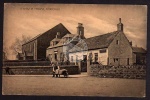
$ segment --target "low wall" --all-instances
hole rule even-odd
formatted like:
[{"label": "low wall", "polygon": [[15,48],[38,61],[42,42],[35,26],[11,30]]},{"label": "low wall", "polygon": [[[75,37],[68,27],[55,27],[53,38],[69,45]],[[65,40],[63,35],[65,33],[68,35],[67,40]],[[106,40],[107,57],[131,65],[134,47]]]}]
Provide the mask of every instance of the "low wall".
[{"label": "low wall", "polygon": [[144,65],[138,65],[124,66],[120,66],[116,67],[112,66],[104,66],[96,64],[92,64],[94,65],[90,65],[88,71],[89,69],[89,73],[87,73],[91,76],[94,76],[104,78],[123,78],[138,79],[145,79],[146,77],[146,66]]},{"label": "low wall", "polygon": [[[49,61],[36,61],[30,60],[28,61],[24,60],[26,61],[22,60],[21,61],[19,60],[10,60],[6,61],[3,61],[3,66],[48,66],[52,63]],[[75,63],[71,62],[58,62],[60,66],[61,65],[75,65]],[[56,63],[56,62],[55,61],[55,63]]]},{"label": "low wall", "polygon": [[50,65],[50,61],[4,61],[3,64],[3,66],[49,66]]},{"label": "low wall", "polygon": [[[52,74],[52,67],[50,66],[4,66],[3,69],[3,74],[6,74],[6,67],[9,67],[9,73],[13,75],[21,75],[19,74],[24,75],[48,75]],[[71,75],[76,74],[80,74],[79,69],[79,67],[74,65],[64,65],[59,67],[61,68],[59,69],[67,69],[70,76]]]}]

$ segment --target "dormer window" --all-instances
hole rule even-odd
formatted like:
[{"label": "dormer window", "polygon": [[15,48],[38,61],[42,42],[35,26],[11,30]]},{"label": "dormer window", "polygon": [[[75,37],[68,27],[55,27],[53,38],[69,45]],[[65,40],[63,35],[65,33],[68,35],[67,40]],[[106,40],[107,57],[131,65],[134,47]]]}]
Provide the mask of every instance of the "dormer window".
[{"label": "dormer window", "polygon": [[59,41],[56,41],[56,45],[58,42]]}]

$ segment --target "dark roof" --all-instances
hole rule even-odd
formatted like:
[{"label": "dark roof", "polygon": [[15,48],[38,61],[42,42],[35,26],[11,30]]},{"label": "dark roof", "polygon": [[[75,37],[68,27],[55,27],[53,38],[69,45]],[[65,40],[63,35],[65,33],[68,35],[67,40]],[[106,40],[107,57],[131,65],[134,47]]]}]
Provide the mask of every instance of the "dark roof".
[{"label": "dark roof", "polygon": [[43,34],[38,34],[38,35],[34,37],[25,43],[23,45],[32,41],[36,39],[42,35]]},{"label": "dark roof", "polygon": [[[22,45],[26,44],[34,40],[35,40],[41,36],[45,34],[52,34],[54,31],[58,31],[58,29],[60,29],[60,28],[62,29],[62,28],[65,28],[67,30],[67,33],[63,34],[64,36],[65,34],[72,34],[65,28],[65,26],[61,23],[57,25],[47,31],[34,37],[35,37],[31,39]],[[62,35],[62,34],[61,35]]]},{"label": "dark roof", "polygon": [[146,50],[141,47],[132,47],[134,53],[146,53]]},{"label": "dark roof", "polygon": [[[110,33],[109,33],[97,36],[85,39],[84,40],[88,48],[88,50],[97,49],[103,48],[107,48],[114,39],[119,32],[120,31],[115,31]],[[69,51],[72,52],[76,52],[77,51],[76,47],[74,47]],[[83,42],[78,42],[80,43],[76,43],[78,44],[75,46],[79,47],[83,48],[81,47]],[[86,47],[85,49],[87,50]]]}]

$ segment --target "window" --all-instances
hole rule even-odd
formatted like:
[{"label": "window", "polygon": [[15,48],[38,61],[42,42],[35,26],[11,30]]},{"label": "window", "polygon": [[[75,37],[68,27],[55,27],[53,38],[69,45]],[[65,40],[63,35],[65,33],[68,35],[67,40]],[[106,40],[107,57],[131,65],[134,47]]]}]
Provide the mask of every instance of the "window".
[{"label": "window", "polygon": [[50,59],[52,62],[52,54],[50,54]]},{"label": "window", "polygon": [[64,54],[62,53],[60,53],[60,60],[63,61],[64,61]]},{"label": "window", "polygon": [[94,61],[97,62],[98,62],[98,53],[95,53],[95,56]]},{"label": "window", "polygon": [[73,63],[73,56],[71,56],[71,60]]},{"label": "window", "polygon": [[102,53],[106,53],[106,49],[102,49],[98,52]]},{"label": "window", "polygon": [[114,58],[114,62],[118,62],[119,59],[118,58]]},{"label": "window", "polygon": [[55,59],[57,62],[57,53],[55,53]]},{"label": "window", "polygon": [[56,45],[58,42],[59,41],[56,41]]},{"label": "window", "polygon": [[30,50],[29,49],[30,53],[32,51],[31,48],[31,44],[29,45],[30,47],[29,46]]},{"label": "window", "polygon": [[119,40],[116,40],[116,44],[119,45]]},{"label": "window", "polygon": [[52,54],[49,54],[48,57],[49,60],[52,61]]},{"label": "window", "polygon": [[78,60],[78,55],[76,55],[76,63]]}]

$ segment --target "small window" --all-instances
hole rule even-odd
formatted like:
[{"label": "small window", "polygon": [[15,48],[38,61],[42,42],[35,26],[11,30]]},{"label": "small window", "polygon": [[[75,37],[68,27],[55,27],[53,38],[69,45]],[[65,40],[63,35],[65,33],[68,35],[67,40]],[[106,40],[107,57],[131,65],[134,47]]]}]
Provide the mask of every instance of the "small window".
[{"label": "small window", "polygon": [[76,61],[78,61],[78,55],[76,55]]},{"label": "small window", "polygon": [[63,61],[64,61],[64,54],[62,53],[60,53],[60,60]]},{"label": "small window", "polygon": [[119,45],[119,40],[116,40],[116,44]]},{"label": "small window", "polygon": [[118,61],[118,58],[116,58],[116,61]]},{"label": "small window", "polygon": [[98,53],[95,53],[95,59],[94,57],[95,62],[98,62]]},{"label": "small window", "polygon": [[73,63],[73,56],[71,56],[71,60]]},{"label": "small window", "polygon": [[56,45],[58,42],[59,41],[56,41]]},{"label": "small window", "polygon": [[48,54],[50,55],[48,57],[51,62],[52,60],[52,54]]},{"label": "small window", "polygon": [[106,53],[106,49],[102,49],[101,48],[100,53]]},{"label": "small window", "polygon": [[55,53],[55,59],[57,62],[57,53]]},{"label": "small window", "polygon": [[30,53],[32,51],[31,48],[31,43],[30,46]]},{"label": "small window", "polygon": [[119,59],[118,58],[114,58],[114,62],[118,62]]}]

